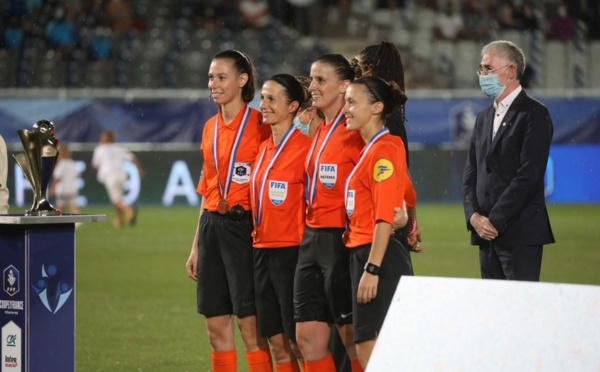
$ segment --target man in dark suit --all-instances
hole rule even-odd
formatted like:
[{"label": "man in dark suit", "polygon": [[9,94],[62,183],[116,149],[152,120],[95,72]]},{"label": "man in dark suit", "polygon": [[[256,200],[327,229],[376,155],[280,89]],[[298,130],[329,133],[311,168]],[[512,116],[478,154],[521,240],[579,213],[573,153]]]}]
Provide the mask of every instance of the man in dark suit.
[{"label": "man in dark suit", "polygon": [[479,246],[481,276],[485,279],[499,279],[539,281],[544,244],[554,243],[554,239],[545,203],[544,188],[544,176],[553,133],[553,125],[547,109],[543,104],[529,96],[522,88],[519,81],[525,68],[525,58],[521,49],[510,41],[494,41],[483,48],[481,52],[482,57],[478,73],[482,92],[494,100],[493,104],[478,115],[473,132],[463,177],[463,189],[464,209],[468,228],[471,232],[471,244]]}]

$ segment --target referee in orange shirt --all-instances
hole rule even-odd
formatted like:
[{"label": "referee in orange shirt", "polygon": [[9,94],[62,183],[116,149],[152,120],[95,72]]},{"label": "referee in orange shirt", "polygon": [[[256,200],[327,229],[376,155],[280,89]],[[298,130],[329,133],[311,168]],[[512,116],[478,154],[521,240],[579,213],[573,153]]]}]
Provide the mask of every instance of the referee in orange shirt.
[{"label": "referee in orange shirt", "polygon": [[297,340],[305,361],[306,371],[335,371],[334,361],[328,350],[331,322],[336,325],[352,364],[352,371],[360,371],[352,331],[352,306],[348,254],[342,241],[346,220],[344,205],[344,182],[356,162],[364,143],[358,133],[345,131],[345,118],[341,111],[344,104],[344,94],[355,74],[348,60],[339,54],[320,56],[311,66],[310,74],[311,82],[309,89],[314,107],[322,112],[325,118],[316,130],[306,162],[307,187],[306,192],[307,204],[306,227],[300,247],[294,287],[294,304]]},{"label": "referee in orange shirt", "polygon": [[[405,147],[400,137],[392,135],[386,125],[386,117],[406,101],[406,95],[394,82],[388,83],[376,77],[365,77],[355,81],[347,88],[343,112],[346,117],[346,129],[354,133],[358,132],[366,144],[359,161],[348,177],[345,184],[345,203],[349,221],[344,237],[345,243],[350,251],[350,271],[353,295],[353,312],[354,338],[360,363],[365,370],[401,275],[412,275],[412,268],[406,256],[410,253],[395,239],[390,239],[394,222],[394,209],[389,207],[403,205],[405,197],[414,193],[406,168]],[[406,223],[408,219],[405,213],[402,223]]]},{"label": "referee in orange shirt", "polygon": [[[360,67],[361,77],[372,76],[380,78],[386,81],[395,81],[401,90],[405,90],[403,62],[401,56],[400,51],[394,43],[387,41],[383,41],[380,43],[367,46],[353,59],[353,63],[356,63]],[[407,212],[409,216],[409,221],[405,229],[399,229],[395,230],[395,238],[399,240],[408,249],[416,253],[421,253],[423,250],[419,243],[421,242],[421,234],[416,222],[416,210],[413,206],[408,206]],[[409,153],[407,133],[405,125],[405,105],[403,104],[386,118],[386,122],[392,134],[400,136],[403,142],[406,154],[407,167],[409,167]],[[405,200],[415,200],[414,195],[409,195]]]},{"label": "referee in orange shirt", "polygon": [[199,221],[186,267],[189,276],[197,282],[197,294],[198,312],[204,315],[212,350],[212,371],[233,372],[237,370],[237,361],[234,340],[234,314],[238,319],[238,325],[244,342],[249,370],[254,372],[271,370],[271,360],[267,342],[257,335],[255,297],[253,272],[252,221],[250,198],[250,182],[259,145],[270,136],[269,126],[261,125],[261,113],[247,106],[255,94],[255,77],[253,64],[248,56],[236,50],[226,50],[216,55],[210,64],[208,86],[211,95],[220,111],[205,123],[200,150],[204,160],[203,171],[197,190],[202,195]]},{"label": "referee in orange shirt", "polygon": [[304,135],[291,124],[301,104],[309,100],[308,92],[294,76],[286,74],[280,74],[271,77],[262,85],[260,107],[263,117],[263,123],[271,126],[272,136],[262,144],[259,150],[251,185],[254,228],[254,276],[256,295],[257,316],[259,335],[268,338],[275,361],[277,372],[300,371],[296,358],[302,360],[296,341],[293,307],[293,291],[294,275],[305,222],[305,210],[304,189],[305,183],[304,162],[312,140]]}]

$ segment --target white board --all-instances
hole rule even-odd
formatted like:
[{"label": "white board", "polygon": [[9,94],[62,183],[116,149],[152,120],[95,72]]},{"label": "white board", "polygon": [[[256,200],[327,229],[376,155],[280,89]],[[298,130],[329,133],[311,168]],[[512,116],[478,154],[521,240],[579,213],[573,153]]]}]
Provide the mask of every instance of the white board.
[{"label": "white board", "polygon": [[471,279],[423,277],[403,277],[399,284],[366,372],[397,371],[600,371],[600,286]]}]

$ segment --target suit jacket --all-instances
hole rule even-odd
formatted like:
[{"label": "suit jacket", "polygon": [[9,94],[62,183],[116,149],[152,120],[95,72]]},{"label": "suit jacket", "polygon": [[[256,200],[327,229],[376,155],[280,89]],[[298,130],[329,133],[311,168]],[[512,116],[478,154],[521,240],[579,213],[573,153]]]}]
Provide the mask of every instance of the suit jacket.
[{"label": "suit jacket", "polygon": [[469,221],[472,214],[476,212],[487,217],[500,234],[494,241],[498,244],[507,246],[522,245],[541,245],[555,242],[553,235],[545,203],[544,186],[544,176],[553,134],[553,125],[547,109],[542,103],[532,98],[523,90],[511,104],[493,140],[492,138],[494,107],[490,106],[478,115],[470,144],[463,176],[463,195],[465,216],[467,221],[467,227],[471,232],[471,242],[474,246],[487,243],[477,235]]}]

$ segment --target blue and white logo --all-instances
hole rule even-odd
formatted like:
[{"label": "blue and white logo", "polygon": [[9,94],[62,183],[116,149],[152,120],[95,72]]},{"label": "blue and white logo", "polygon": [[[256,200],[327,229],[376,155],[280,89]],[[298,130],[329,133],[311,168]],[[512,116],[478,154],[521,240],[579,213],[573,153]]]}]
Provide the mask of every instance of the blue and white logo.
[{"label": "blue and white logo", "polygon": [[451,109],[449,114],[451,133],[451,137],[454,142],[463,143],[468,143],[471,138],[478,112],[484,110],[481,106],[472,101],[464,101]]},{"label": "blue and white logo", "polygon": [[251,174],[251,163],[236,162],[234,165],[234,171],[232,175],[231,181],[240,184],[244,184],[249,182]]},{"label": "blue and white logo", "polygon": [[319,167],[319,180],[326,188],[331,189],[335,185],[337,178],[337,164],[321,164]]},{"label": "blue and white logo", "polygon": [[269,191],[268,189],[269,198],[273,205],[278,206],[282,204],[286,199],[287,196],[288,182],[278,181],[274,180],[270,180],[269,183]]},{"label": "blue and white logo", "polygon": [[36,285],[32,284],[31,286],[34,291],[39,297],[43,304],[52,314],[56,314],[64,304],[65,304],[73,290],[73,285],[65,282],[61,278],[63,272],[58,270],[56,266],[51,265],[46,269],[44,265],[42,265],[41,272],[41,278],[37,281]]},{"label": "blue and white logo", "polygon": [[19,271],[12,265],[11,265],[4,269],[3,274],[3,289],[8,295],[12,296],[19,292],[20,288],[20,275]]},{"label": "blue and white logo", "polygon": [[348,216],[352,215],[354,211],[355,207],[355,190],[348,190],[347,194],[346,205],[346,211]]}]

